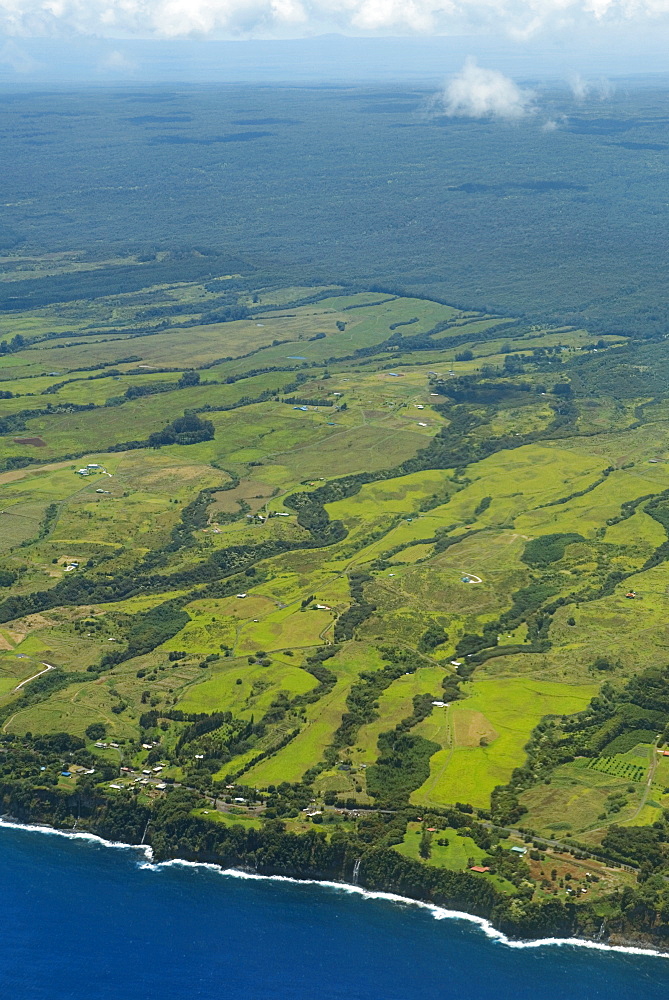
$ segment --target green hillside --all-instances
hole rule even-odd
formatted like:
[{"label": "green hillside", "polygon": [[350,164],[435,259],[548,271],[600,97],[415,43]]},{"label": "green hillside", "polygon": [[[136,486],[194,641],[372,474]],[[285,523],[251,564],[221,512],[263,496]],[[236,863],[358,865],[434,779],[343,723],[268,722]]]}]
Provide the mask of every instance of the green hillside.
[{"label": "green hillside", "polygon": [[[591,336],[585,329],[529,325],[514,317],[466,312],[430,300],[336,286],[226,291],[225,314],[212,316],[211,286],[195,280],[5,314],[0,357],[0,794],[4,812],[68,826],[115,813],[115,834],[132,838],[130,817],[180,801],[184,819],[223,837],[231,824],[299,834],[318,829],[356,856],[373,847],[454,872],[482,865],[481,877],[513,910],[519,927],[547,897],[569,904],[577,886],[588,891],[581,928],[605,915],[625,922],[616,891],[632,892],[638,869],[658,921],[669,867],[669,766],[662,750],[669,733],[667,592],[669,585],[669,374],[664,341]],[[531,855],[508,851],[529,841]],[[178,835],[165,826],[163,846]]]}]

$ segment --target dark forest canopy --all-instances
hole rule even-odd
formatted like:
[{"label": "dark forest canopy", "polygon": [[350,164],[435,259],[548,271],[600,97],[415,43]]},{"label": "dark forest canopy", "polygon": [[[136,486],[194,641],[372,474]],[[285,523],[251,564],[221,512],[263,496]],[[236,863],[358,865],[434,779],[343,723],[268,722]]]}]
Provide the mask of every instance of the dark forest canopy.
[{"label": "dark forest canopy", "polygon": [[[416,88],[410,101],[392,91],[227,87],[183,88],[169,96],[170,121],[161,122],[164,95],[154,88],[140,94],[145,115],[135,115],[138,97],[123,92],[14,94],[1,108],[2,135],[12,151],[14,169],[5,177],[5,206],[0,239],[5,250],[27,252],[89,251],[95,257],[103,246],[123,254],[137,250],[145,259],[145,276],[157,282],[183,280],[163,252],[197,255],[178,264],[186,277],[258,273],[288,281],[374,280],[465,305],[585,324],[591,328],[640,333],[665,330],[669,311],[662,256],[668,241],[667,220],[656,210],[668,182],[665,149],[669,142],[664,91],[626,89],[602,101],[579,104],[553,93],[541,98],[560,128],[542,131],[540,116],[531,116],[515,125],[426,114],[432,93]],[[120,279],[133,281],[117,266],[78,276],[80,297],[113,292]],[[34,284],[8,283],[0,296],[3,307],[25,307],[42,294]],[[70,278],[50,278],[44,288],[55,302],[73,297]],[[37,140],[26,129],[27,115],[49,122]],[[30,186],[37,170],[41,177],[40,205],[36,211]],[[271,131],[252,127],[254,121],[273,121]]]}]

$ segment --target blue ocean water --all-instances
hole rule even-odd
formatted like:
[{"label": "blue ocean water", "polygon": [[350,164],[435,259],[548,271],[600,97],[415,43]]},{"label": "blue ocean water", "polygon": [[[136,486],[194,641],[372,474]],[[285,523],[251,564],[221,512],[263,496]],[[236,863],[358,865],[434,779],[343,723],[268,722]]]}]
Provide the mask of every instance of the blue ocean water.
[{"label": "blue ocean water", "polygon": [[214,1000],[452,1000],[620,1000],[665,998],[669,984],[669,959],[556,945],[519,949],[491,939],[477,926],[461,920],[438,919],[428,910],[320,886],[237,878],[204,868],[176,865],[150,866],[140,851],[110,847],[96,842],[0,826],[0,997],[10,1000]]}]

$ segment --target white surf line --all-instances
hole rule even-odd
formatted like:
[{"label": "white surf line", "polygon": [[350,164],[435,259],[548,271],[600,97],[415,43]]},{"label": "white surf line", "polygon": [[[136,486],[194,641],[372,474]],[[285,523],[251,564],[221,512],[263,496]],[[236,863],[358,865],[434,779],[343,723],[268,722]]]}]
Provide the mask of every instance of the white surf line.
[{"label": "white surf line", "polygon": [[486,918],[389,892],[369,890],[348,883],[311,879],[303,879],[277,875],[264,875],[233,869],[225,869],[214,863],[172,859],[157,863],[153,861],[153,851],[149,845],[134,845],[106,840],[98,835],[82,831],[67,831],[46,826],[25,824],[0,817],[0,829],[7,828],[93,842],[109,848],[141,851],[147,860],[139,864],[140,869],[156,871],[171,867],[198,868],[224,876],[240,879],[281,882],[297,885],[310,885],[360,896],[365,899],[385,901],[418,907],[427,911],[437,920],[450,919],[464,921],[475,924],[491,941],[513,949],[537,948],[551,946],[584,948],[597,951],[627,954],[636,956],[669,959],[669,952],[663,952],[650,948],[621,945],[611,945],[579,938],[562,938],[552,937],[533,940],[513,940],[495,928]]},{"label": "white surf line", "polygon": [[508,938],[503,932],[498,930],[485,918],[396,894],[389,892],[367,890],[359,886],[326,880],[300,879],[276,875],[263,875],[231,869],[221,870],[216,864],[184,861],[177,858],[163,863],[142,865],[142,867],[158,869],[162,867],[173,866],[201,867],[234,878],[283,882],[299,885],[312,885],[358,895],[365,899],[385,901],[414,906],[429,911],[436,920],[449,919],[465,921],[475,924],[494,942],[515,949],[536,948],[550,946],[577,947],[599,951],[669,959],[669,953],[633,946],[611,945],[579,938],[560,938],[554,937],[531,940],[516,940]]},{"label": "white surf line", "polygon": [[30,677],[25,679],[14,688],[13,692],[20,690],[23,686],[35,679],[51,670],[55,669],[55,666],[47,663],[43,665],[45,665],[45,669]]},{"label": "white surf line", "polygon": [[0,828],[21,830],[27,832],[64,837],[68,839],[89,841],[109,848],[141,851],[147,859],[153,859],[153,851],[149,845],[134,845],[121,842],[111,841],[94,834],[84,831],[64,830],[38,824],[27,824],[6,818],[0,817]]}]

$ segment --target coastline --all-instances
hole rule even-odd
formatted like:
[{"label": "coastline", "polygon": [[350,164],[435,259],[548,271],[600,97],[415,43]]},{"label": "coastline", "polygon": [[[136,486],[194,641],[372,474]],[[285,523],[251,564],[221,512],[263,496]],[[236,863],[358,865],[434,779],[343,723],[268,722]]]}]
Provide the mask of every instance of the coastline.
[{"label": "coastline", "polygon": [[632,943],[611,944],[578,937],[554,937],[518,940],[511,938],[496,928],[490,920],[464,911],[449,909],[427,901],[380,890],[369,890],[364,887],[345,882],[271,874],[267,875],[235,868],[225,868],[213,862],[193,861],[176,857],[158,862],[154,862],[154,852],[150,845],[140,845],[108,840],[96,834],[87,831],[65,830],[42,824],[26,824],[0,815],[0,829],[13,829],[45,835],[58,836],[73,840],[89,840],[111,849],[133,850],[143,853],[145,861],[138,863],[142,869],[155,870],[170,867],[188,867],[205,869],[226,877],[242,879],[281,882],[298,885],[309,885],[359,896],[366,899],[390,902],[396,904],[414,906],[430,912],[435,920],[460,920],[476,925],[490,941],[511,949],[521,949],[549,947],[572,947],[652,958],[669,959],[669,952],[650,947],[646,948]]}]

